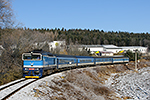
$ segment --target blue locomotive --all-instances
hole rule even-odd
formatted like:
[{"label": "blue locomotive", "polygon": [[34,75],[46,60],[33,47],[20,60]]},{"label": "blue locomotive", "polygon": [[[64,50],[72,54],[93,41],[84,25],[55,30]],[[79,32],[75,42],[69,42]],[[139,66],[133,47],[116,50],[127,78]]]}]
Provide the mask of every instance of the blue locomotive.
[{"label": "blue locomotive", "polygon": [[44,75],[46,75],[52,73],[54,71],[61,69],[73,67],[88,66],[100,64],[106,64],[123,63],[127,63],[129,62],[129,58],[127,57],[114,56],[112,57],[101,57],[83,56],[79,56],[61,55],[53,54],[46,52],[45,52],[41,50],[33,50],[35,51],[24,53],[22,54],[23,66],[23,77],[28,78],[40,78]]}]

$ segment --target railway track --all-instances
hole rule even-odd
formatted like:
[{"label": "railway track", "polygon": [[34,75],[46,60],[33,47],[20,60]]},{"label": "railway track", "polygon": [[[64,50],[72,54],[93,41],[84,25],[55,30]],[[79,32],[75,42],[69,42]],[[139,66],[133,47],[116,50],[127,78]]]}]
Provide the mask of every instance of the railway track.
[{"label": "railway track", "polygon": [[[0,86],[0,100],[5,100],[10,97],[21,89],[34,82],[39,79],[29,79],[21,78],[21,79],[14,81],[4,85]],[[61,70],[51,73],[52,74],[53,74],[68,70],[70,70],[70,68],[65,69]],[[44,76],[43,77],[43,78],[47,76],[46,75]],[[72,69],[74,69],[73,67]]]},{"label": "railway track", "polygon": [[[6,100],[7,99],[20,90],[30,84],[36,81],[37,80],[39,79],[29,79],[21,78],[21,79],[14,81],[4,85],[0,86],[0,100]],[[64,71],[72,69],[76,69],[74,68],[67,68],[65,69],[64,69],[51,73],[52,74],[58,73]],[[46,75],[44,76],[43,77],[43,78],[47,76]],[[84,68],[86,67],[81,67]]]},{"label": "railway track", "polygon": [[2,86],[0,86],[0,100],[5,100],[21,89],[30,84],[36,81],[38,79],[28,79],[22,78],[22,79],[12,82]]}]

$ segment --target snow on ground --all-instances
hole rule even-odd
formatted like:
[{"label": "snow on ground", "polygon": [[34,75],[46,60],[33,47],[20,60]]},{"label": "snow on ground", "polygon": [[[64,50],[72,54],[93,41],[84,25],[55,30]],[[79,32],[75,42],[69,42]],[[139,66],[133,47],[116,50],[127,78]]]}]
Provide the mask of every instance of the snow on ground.
[{"label": "snow on ground", "polygon": [[16,80],[8,83],[0,86],[0,89],[6,86],[10,85],[19,81],[24,80],[24,78],[23,78]]},{"label": "snow on ground", "polygon": [[[18,92],[9,98],[7,99],[10,100],[110,100],[108,99],[115,100],[120,100],[122,98],[126,97],[131,99],[140,100],[150,100],[150,67],[145,67],[140,69],[136,72],[132,70],[128,70],[123,73],[115,73],[111,74],[110,72],[106,71],[105,73],[105,69],[99,66],[95,67],[97,68],[92,68],[76,69],[69,71],[54,74],[41,79],[33,83],[22,89]],[[98,72],[98,71],[106,74],[108,75],[103,75],[99,73]],[[117,70],[120,70],[120,64],[118,68]],[[126,67],[121,67],[124,68]]]},{"label": "snow on ground", "polygon": [[6,100],[41,100],[40,97],[36,96],[36,92],[35,88],[37,87],[44,82],[47,82],[52,80],[56,77],[58,77],[62,75],[62,73],[56,73],[58,74],[54,74],[50,76],[46,77],[36,81],[37,82],[32,83],[26,87],[22,89],[18,92],[13,95],[9,98]]},{"label": "snow on ground", "polygon": [[23,81],[16,84],[12,86],[8,86],[10,87],[0,91],[0,99],[1,99],[10,94],[10,92],[11,94],[13,90],[14,91],[19,88],[20,88],[24,85],[36,79],[32,79],[24,81]]},{"label": "snow on ground", "polygon": [[137,71],[139,72],[128,71],[124,73],[116,74],[112,74],[112,76],[107,80],[106,85],[107,86],[112,89],[114,90],[118,97],[123,98],[123,97],[127,97],[137,100],[150,100],[150,67],[147,67],[143,68],[139,70]]},{"label": "snow on ground", "polygon": [[[90,100],[87,98],[91,98],[91,100],[105,100],[103,96],[97,95],[91,91],[88,90],[87,92],[84,87],[85,86],[79,86],[65,80],[64,79],[66,73],[62,72],[63,73],[54,74],[52,75],[37,81],[36,82],[31,84],[23,89],[22,89],[18,92],[9,98],[8,100],[40,100],[78,100],[85,100],[83,99]],[[89,80],[87,76],[87,78],[80,76],[84,79],[82,80]],[[83,85],[82,82],[81,84]],[[80,70],[79,68],[78,70]]]}]

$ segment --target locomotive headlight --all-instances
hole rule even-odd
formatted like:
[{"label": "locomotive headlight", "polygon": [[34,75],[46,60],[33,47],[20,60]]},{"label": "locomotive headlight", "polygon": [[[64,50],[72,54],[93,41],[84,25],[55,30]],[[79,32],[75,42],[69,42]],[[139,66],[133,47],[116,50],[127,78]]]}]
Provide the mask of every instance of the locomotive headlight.
[{"label": "locomotive headlight", "polygon": [[25,70],[28,70],[28,68],[25,68]]},{"label": "locomotive headlight", "polygon": [[70,66],[72,63],[73,62],[69,62]]},{"label": "locomotive headlight", "polygon": [[35,70],[39,70],[39,68],[35,68]]}]

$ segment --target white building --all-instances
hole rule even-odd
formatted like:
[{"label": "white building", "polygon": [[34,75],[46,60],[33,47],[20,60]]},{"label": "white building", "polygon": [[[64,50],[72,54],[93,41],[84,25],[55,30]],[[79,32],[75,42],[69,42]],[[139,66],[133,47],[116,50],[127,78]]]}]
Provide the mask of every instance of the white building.
[{"label": "white building", "polygon": [[100,53],[100,56],[113,56],[113,52],[107,51],[100,51],[99,55]]},{"label": "white building", "polygon": [[90,49],[90,50],[92,54],[96,52],[96,51],[100,51],[104,53],[104,52],[108,52],[106,53],[111,52],[116,53],[120,51],[122,48],[118,47],[114,45],[80,45],[79,48],[81,50],[84,48],[88,50]]},{"label": "white building", "polygon": [[119,53],[120,51],[124,51],[131,50],[134,54],[135,50],[139,50],[137,51],[144,54],[145,53],[147,53],[147,47],[137,46],[128,46],[120,47],[113,45],[80,45],[78,46],[80,51],[81,50],[84,48],[88,51],[89,50],[90,50],[92,54],[96,52],[96,51],[100,51],[104,56],[107,52],[108,54],[106,55],[111,55],[113,53]]},{"label": "white building", "polygon": [[137,46],[125,46],[120,48],[123,48],[121,49],[125,51],[129,50],[133,52],[134,54],[136,49],[137,51],[138,49],[138,52],[145,54],[143,53],[147,53],[147,49],[149,49],[147,47]]},{"label": "white building", "polygon": [[91,54],[96,54],[94,53],[98,51],[99,53],[95,55],[100,56],[113,56],[113,52],[111,51],[107,51],[105,50],[106,48],[105,49],[103,45],[78,45],[78,48],[81,52],[83,48],[87,50],[88,52],[90,49]]},{"label": "white building", "polygon": [[123,49],[114,45],[101,45],[103,46],[103,50],[106,51],[110,52],[117,53],[121,50]]},{"label": "white building", "polygon": [[50,42],[48,43],[50,52],[52,49],[56,49],[58,46],[58,48],[63,47],[65,47],[66,43],[65,41],[52,41],[54,42]]},{"label": "white building", "polygon": [[103,51],[103,46],[101,45],[79,45],[78,47],[80,48],[78,48],[81,52],[83,48],[87,50],[88,51],[89,49],[92,54],[96,52],[97,51]]}]

